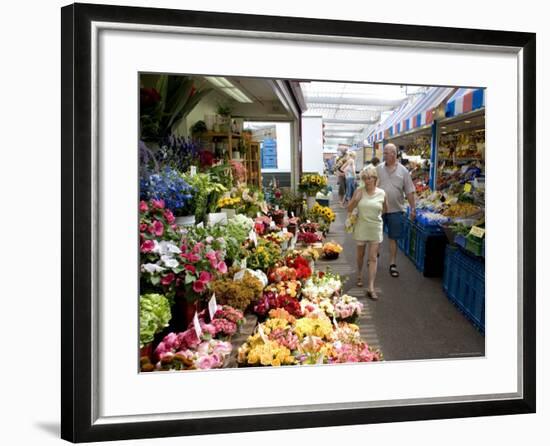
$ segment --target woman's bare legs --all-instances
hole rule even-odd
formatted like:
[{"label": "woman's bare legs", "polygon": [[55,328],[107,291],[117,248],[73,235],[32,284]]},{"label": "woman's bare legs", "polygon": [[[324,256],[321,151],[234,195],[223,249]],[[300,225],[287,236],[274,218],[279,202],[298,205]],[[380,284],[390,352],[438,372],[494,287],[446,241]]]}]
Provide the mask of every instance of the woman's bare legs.
[{"label": "woman's bare legs", "polygon": [[375,242],[369,242],[368,247],[368,291],[374,292],[374,285],[377,269],[377,264],[378,256],[377,258],[379,243]]},{"label": "woman's bare legs", "polygon": [[358,286],[362,286],[362,274],[364,259],[365,251],[366,246],[358,244],[357,247],[357,284]]}]

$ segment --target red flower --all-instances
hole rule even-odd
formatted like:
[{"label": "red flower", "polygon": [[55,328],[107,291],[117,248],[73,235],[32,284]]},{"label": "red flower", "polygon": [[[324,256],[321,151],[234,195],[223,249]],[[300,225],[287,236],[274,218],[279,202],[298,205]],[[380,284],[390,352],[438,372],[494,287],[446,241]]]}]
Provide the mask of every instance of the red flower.
[{"label": "red flower", "polygon": [[213,277],[212,274],[206,271],[202,271],[199,276],[199,281],[201,281],[207,283],[211,281]]},{"label": "red flower", "polygon": [[196,273],[196,269],[194,265],[186,264],[184,267],[185,270],[193,274],[195,274]]},{"label": "red flower", "polygon": [[142,253],[148,253],[152,251],[155,245],[154,241],[152,240],[146,240],[141,244],[141,248],[140,248]]},{"label": "red flower", "polygon": [[164,225],[159,220],[155,220],[153,223],[152,227],[153,229],[152,233],[157,236],[162,236],[164,231]]},{"label": "red flower", "polygon": [[142,200],[140,203],[139,208],[140,212],[147,212],[148,210],[148,206],[146,202]]},{"label": "red flower", "polygon": [[153,106],[160,101],[161,97],[158,91],[154,88],[140,88],[140,104],[144,107],[149,107]]},{"label": "red flower", "polygon": [[167,209],[165,209],[164,212],[164,216],[168,224],[170,224],[174,223],[175,219],[175,218],[171,210]]},{"label": "red flower", "polygon": [[148,227],[147,224],[143,223],[141,223],[140,226],[140,232],[144,232],[146,231]]},{"label": "red flower", "polygon": [[194,282],[193,283],[193,289],[196,293],[200,293],[204,292],[206,288],[206,284],[202,281],[198,280]]},{"label": "red flower", "polygon": [[161,283],[163,286],[167,286],[169,285],[174,281],[175,277],[174,273],[170,273],[161,278]]},{"label": "red flower", "polygon": [[187,258],[189,262],[194,263],[198,262],[200,259],[201,258],[197,255],[192,253],[188,254],[187,253]]}]

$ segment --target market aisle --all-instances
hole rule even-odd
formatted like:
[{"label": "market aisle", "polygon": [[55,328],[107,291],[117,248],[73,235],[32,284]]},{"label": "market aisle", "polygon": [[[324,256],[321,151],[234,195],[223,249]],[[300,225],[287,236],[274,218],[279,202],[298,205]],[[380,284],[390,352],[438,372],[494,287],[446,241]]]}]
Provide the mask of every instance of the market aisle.
[{"label": "market aisle", "polygon": [[[453,305],[447,298],[443,291],[441,278],[426,278],[418,271],[410,260],[399,250],[397,263],[400,273],[400,278],[392,278],[388,271],[389,248],[386,241],[382,244],[376,283],[376,290],[381,300],[375,302],[365,297],[365,288],[356,288],[355,253],[356,248],[352,237],[344,231],[346,212],[338,203],[335,192],[330,204],[337,216],[326,241],[334,240],[343,246],[344,250],[339,259],[335,261],[318,261],[319,269],[330,267],[332,271],[349,277],[343,288],[346,293],[359,298],[365,306],[365,311],[359,321],[361,333],[369,345],[380,348],[386,360],[401,360],[477,356],[483,356],[485,351],[485,339]],[[366,264],[364,274],[366,280]]]}]

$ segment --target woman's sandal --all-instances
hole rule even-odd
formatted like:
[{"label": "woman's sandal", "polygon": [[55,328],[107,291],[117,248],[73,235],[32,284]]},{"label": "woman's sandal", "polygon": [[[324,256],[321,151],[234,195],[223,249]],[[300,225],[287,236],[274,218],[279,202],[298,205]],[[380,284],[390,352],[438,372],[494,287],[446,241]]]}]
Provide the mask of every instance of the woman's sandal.
[{"label": "woman's sandal", "polygon": [[356,283],[358,287],[363,287],[363,283],[361,278],[358,278]]},{"label": "woman's sandal", "polygon": [[378,300],[378,296],[374,290],[367,290],[367,297],[368,297],[373,300]]},{"label": "woman's sandal", "polygon": [[398,273],[397,266],[395,264],[391,264],[389,268],[390,275],[395,278],[399,276],[399,271]]}]

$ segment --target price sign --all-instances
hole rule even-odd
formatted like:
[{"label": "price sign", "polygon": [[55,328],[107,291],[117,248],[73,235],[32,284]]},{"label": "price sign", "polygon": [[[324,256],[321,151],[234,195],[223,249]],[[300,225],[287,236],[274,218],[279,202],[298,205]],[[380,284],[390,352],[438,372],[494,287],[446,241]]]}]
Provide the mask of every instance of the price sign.
[{"label": "price sign", "polygon": [[203,226],[203,222],[201,222],[197,224],[197,228],[203,228],[204,224]]},{"label": "price sign", "polygon": [[279,206],[277,205],[275,205],[275,210],[279,210]]},{"label": "price sign", "polygon": [[191,166],[190,169],[190,176],[193,177],[196,175],[196,166]]},{"label": "price sign", "polygon": [[335,327],[336,329],[340,328],[338,326],[338,324],[336,320],[334,315],[333,314],[332,320]]},{"label": "price sign", "polygon": [[310,224],[312,222],[308,219],[307,218],[306,223]]},{"label": "price sign", "polygon": [[485,234],[485,229],[475,226],[474,225],[471,229],[469,234],[478,238],[483,238]]},{"label": "price sign", "polygon": [[293,211],[291,211],[291,217],[294,218],[295,216]]},{"label": "price sign", "polygon": [[263,342],[266,343],[268,342],[268,340],[263,330],[263,328],[261,324],[259,325],[258,326],[258,332]]},{"label": "price sign", "polygon": [[284,233],[287,233],[288,231],[286,227],[282,229],[283,234]]},{"label": "price sign", "polygon": [[214,318],[214,316],[217,310],[217,304],[216,300],[215,293],[214,293],[209,301],[208,306],[210,317],[211,320],[215,319]]},{"label": "price sign", "polygon": [[202,336],[202,330],[199,323],[198,316],[197,312],[195,312],[193,319],[193,321],[194,329],[198,339],[200,340]]},{"label": "price sign", "polygon": [[276,227],[275,222],[271,221],[270,224],[270,228],[275,229]]},{"label": "price sign", "polygon": [[261,217],[261,213],[259,212],[257,212],[257,216],[258,218]]},{"label": "price sign", "polygon": [[465,183],[464,186],[464,191],[465,193],[469,193],[472,189],[472,187],[471,183]]},{"label": "price sign", "polygon": [[242,269],[246,269],[247,267],[247,258],[243,258],[245,259],[242,259],[240,264]]},{"label": "price sign", "polygon": [[317,365],[323,364],[324,360],[324,355],[325,354],[321,353],[318,358],[316,362]]},{"label": "price sign", "polygon": [[249,234],[249,238],[254,244],[254,246],[257,246],[257,238],[256,234],[254,230],[251,230]]}]

